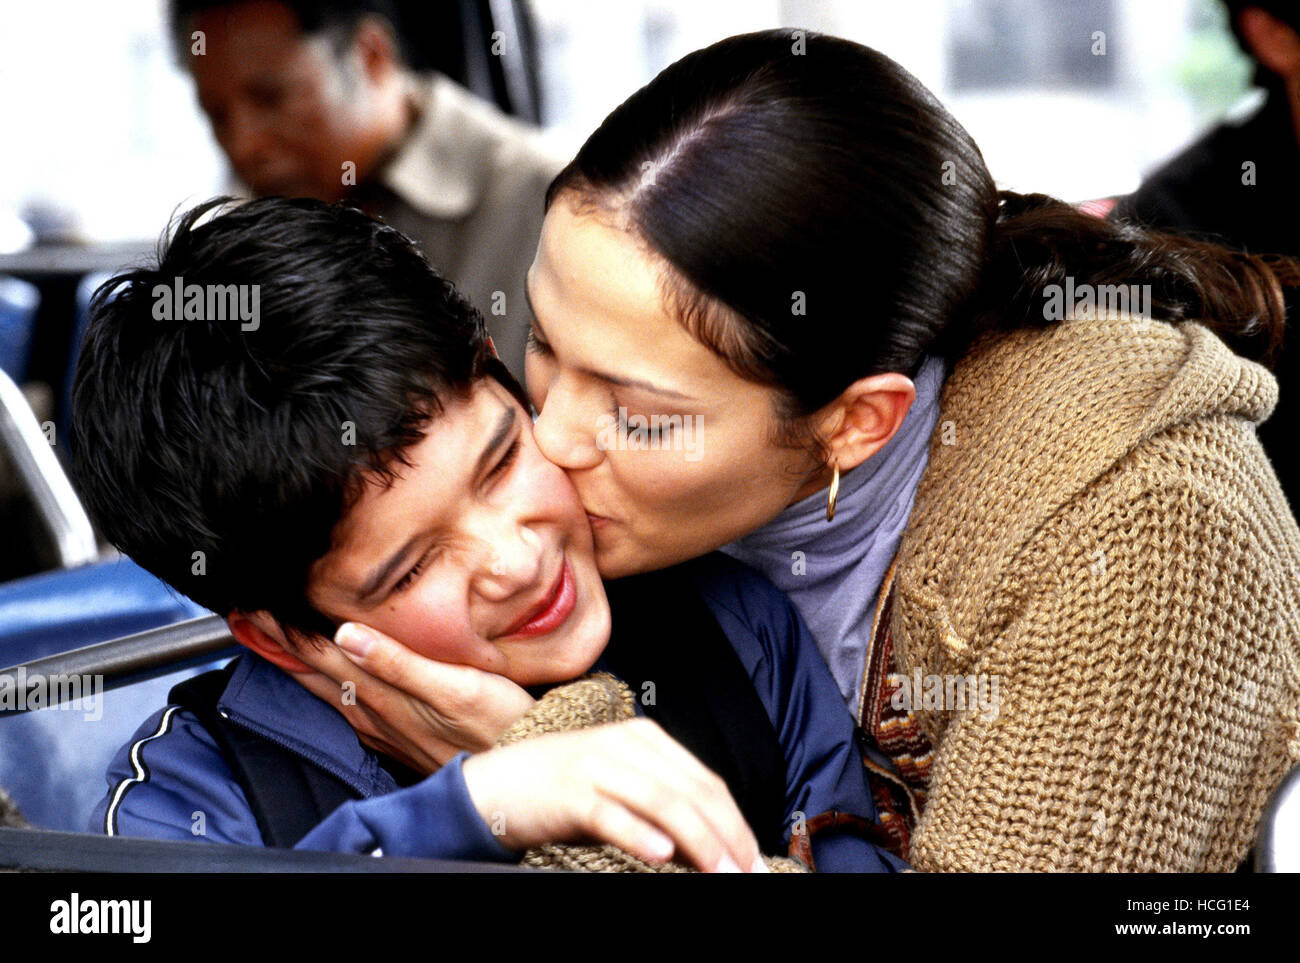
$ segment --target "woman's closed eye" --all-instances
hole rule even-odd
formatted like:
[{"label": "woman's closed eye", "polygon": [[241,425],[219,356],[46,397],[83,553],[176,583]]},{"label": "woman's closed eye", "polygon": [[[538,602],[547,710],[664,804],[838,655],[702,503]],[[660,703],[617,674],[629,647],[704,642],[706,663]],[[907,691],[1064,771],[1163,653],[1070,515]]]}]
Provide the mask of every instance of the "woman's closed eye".
[{"label": "woman's closed eye", "polygon": [[[671,418],[657,415],[650,417],[634,414],[629,417],[626,406],[619,405],[616,399],[613,404],[613,416],[616,420],[618,429],[621,434],[626,435],[633,431],[645,432],[648,439],[659,440],[671,434],[680,418],[676,415]],[[635,426],[631,421],[637,421]]]},{"label": "woman's closed eye", "polygon": [[542,356],[549,356],[551,352],[550,346],[538,335],[534,327],[530,325],[526,337],[526,351]]}]

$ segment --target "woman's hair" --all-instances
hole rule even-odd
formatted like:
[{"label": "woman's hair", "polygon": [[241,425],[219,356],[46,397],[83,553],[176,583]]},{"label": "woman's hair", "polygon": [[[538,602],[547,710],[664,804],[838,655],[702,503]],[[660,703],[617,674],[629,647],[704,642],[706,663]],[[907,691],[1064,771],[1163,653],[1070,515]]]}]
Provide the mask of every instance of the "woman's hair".
[{"label": "woman's hair", "polygon": [[[998,191],[971,136],[920,82],[888,57],[859,43],[788,29],[732,37],[678,60],[611,113],[549,186],[547,206],[559,198],[615,220],[664,261],[664,302],[690,332],[744,378],[777,388],[785,428],[832,401],[855,379],[890,371],[915,376],[927,353],[956,359],[982,332],[1051,324],[1061,314],[1048,309],[1050,286],[1117,285],[1148,285],[1150,316],[1174,323],[1198,319],[1214,329],[1233,349],[1271,364],[1279,348],[1285,312],[1278,273],[1263,259],[1086,215],[1052,197]],[[1296,283],[1294,267],[1279,261],[1288,283]]]}]

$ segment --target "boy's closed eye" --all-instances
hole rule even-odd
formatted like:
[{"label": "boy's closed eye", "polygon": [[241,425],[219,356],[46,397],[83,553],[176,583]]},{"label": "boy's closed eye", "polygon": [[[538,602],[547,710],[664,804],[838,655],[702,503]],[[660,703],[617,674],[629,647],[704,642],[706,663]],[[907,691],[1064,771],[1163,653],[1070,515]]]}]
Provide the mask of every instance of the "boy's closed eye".
[{"label": "boy's closed eye", "polygon": [[[390,594],[398,594],[408,589],[436,557],[441,549],[440,544],[434,544],[394,585]],[[521,446],[517,434],[503,454],[487,472],[484,478],[484,484],[490,484],[507,473],[517,459]]]}]

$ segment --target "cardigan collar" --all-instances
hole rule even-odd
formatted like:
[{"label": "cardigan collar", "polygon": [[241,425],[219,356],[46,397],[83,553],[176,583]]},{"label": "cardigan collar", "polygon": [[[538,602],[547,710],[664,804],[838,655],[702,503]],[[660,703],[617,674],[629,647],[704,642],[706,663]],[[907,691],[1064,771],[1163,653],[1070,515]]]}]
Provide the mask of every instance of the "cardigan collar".
[{"label": "cardigan collar", "polygon": [[440,219],[456,219],[468,216],[480,202],[491,170],[482,160],[494,152],[495,143],[490,132],[498,128],[501,117],[491,117],[496,109],[441,73],[411,79],[408,97],[418,113],[414,125],[396,153],[379,174],[378,180],[425,215]]}]

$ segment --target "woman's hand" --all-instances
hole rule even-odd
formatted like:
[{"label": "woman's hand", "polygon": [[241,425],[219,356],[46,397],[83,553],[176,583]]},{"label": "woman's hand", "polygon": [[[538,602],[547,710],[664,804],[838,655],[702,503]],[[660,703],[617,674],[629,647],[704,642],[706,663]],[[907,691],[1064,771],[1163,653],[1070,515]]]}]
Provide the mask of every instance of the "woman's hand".
[{"label": "woman's hand", "polygon": [[339,708],[365,744],[396,758],[424,776],[436,770],[461,751],[478,752],[491,748],[509,726],[519,719],[535,700],[511,680],[474,668],[427,660],[384,634],[357,623],[347,623],[336,633],[336,642],[349,661],[330,666],[315,665],[338,686],[352,686],[351,695]]},{"label": "woman's hand", "polygon": [[766,871],[755,837],[734,802],[725,783],[651,720],[642,718],[575,731],[543,735],[468,758],[461,769],[471,798],[480,815],[507,848],[521,850],[546,843],[598,841],[613,844],[645,861],[659,864],[674,856],[704,871]]}]

